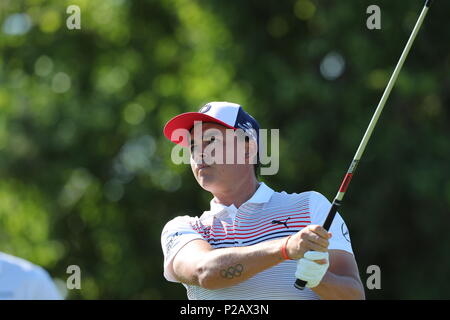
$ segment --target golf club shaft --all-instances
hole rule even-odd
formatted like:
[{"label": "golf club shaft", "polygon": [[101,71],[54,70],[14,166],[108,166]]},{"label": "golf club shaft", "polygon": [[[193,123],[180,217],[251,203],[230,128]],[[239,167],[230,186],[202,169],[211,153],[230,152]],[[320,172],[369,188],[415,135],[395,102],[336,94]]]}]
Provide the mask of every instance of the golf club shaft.
[{"label": "golf club shaft", "polygon": [[[375,127],[386,102],[397,79],[401,69],[407,57],[409,52],[431,4],[432,0],[427,0],[424,7],[412,32],[399,60],[390,79],[381,99],[365,133],[348,170],[342,182],[338,192],[332,203],[331,207],[323,226],[327,231],[329,230],[338,208],[340,206],[359,161],[363,154],[369,140]],[[294,285],[298,289],[303,290],[307,282],[298,278]]]}]

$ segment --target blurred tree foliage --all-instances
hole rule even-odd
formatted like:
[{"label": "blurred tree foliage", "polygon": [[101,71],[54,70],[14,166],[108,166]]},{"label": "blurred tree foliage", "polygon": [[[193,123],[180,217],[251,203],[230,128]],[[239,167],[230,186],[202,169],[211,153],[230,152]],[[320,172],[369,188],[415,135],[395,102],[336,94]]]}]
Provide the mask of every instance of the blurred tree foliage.
[{"label": "blurred tree foliage", "polygon": [[[423,1],[358,0],[354,1],[302,0],[277,1],[125,0],[1,0],[0,13],[0,250],[31,260],[47,268],[53,276],[65,282],[67,265],[78,264],[82,271],[82,289],[69,292],[68,298],[185,299],[184,287],[163,280],[160,233],[165,222],[178,215],[199,215],[207,208],[210,195],[197,186],[187,165],[177,166],[170,161],[171,144],[161,134],[166,120],[179,113],[196,110],[207,101],[227,100],[240,103],[258,119],[263,128],[281,128],[280,173],[262,179],[276,189],[291,192],[318,190],[332,200],[422,7]],[[450,240],[448,230],[450,199],[450,144],[449,140],[450,64],[448,16],[450,1],[436,1],[418,36],[350,188],[341,212],[349,227],[363,282],[367,279],[366,267],[375,264],[382,269],[382,290],[367,291],[368,298],[449,298]],[[366,29],[367,7],[376,3],[381,9],[381,30]],[[66,7],[75,4],[81,8],[81,30],[68,30]]]}]

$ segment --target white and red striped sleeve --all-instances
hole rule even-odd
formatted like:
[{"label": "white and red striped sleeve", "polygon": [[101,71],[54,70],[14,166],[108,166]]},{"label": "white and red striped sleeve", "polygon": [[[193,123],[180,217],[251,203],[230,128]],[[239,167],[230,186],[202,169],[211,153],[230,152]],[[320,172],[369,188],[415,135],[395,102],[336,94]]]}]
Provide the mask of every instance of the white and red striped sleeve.
[{"label": "white and red striped sleeve", "polygon": [[199,239],[203,239],[202,235],[197,231],[193,229],[192,224],[197,218],[186,216],[179,216],[169,221],[163,229],[161,236],[161,243],[164,256],[164,276],[168,281],[175,282],[179,282],[176,278],[173,272],[172,262],[175,256],[184,245],[193,240]]},{"label": "white and red striped sleeve", "polygon": [[[329,231],[332,233],[332,237],[329,242],[329,250],[343,250],[353,254],[353,253],[349,231],[343,219],[338,212],[337,212],[334,218]],[[323,225],[329,211],[331,204],[326,197],[318,192],[312,191],[310,193],[310,200],[311,222],[313,224],[319,225]]]}]

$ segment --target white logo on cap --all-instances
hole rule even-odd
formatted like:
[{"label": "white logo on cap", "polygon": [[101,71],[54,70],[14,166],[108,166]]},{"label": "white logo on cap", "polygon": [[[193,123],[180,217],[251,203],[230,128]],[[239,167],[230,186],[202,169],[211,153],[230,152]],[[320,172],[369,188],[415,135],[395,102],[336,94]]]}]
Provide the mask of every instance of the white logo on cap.
[{"label": "white logo on cap", "polygon": [[251,123],[247,121],[247,122],[242,124],[238,124],[238,127],[242,129],[248,134],[255,140],[257,140],[257,138],[255,134],[255,130],[254,130],[252,125]]},{"label": "white logo on cap", "polygon": [[197,111],[201,113],[205,113],[207,112],[211,109],[211,105],[209,104],[204,105],[202,108],[199,109],[201,110]]},{"label": "white logo on cap", "polygon": [[251,123],[247,121],[246,123],[242,124],[238,124],[238,128],[239,127],[245,131],[253,129],[253,127]]}]

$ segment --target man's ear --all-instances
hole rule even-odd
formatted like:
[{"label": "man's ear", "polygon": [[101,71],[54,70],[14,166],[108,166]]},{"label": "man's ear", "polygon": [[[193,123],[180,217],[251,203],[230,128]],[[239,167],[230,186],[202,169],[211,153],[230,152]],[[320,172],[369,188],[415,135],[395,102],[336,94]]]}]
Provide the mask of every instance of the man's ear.
[{"label": "man's ear", "polygon": [[255,140],[251,139],[250,138],[247,144],[246,142],[246,151],[245,156],[248,161],[249,164],[256,164],[257,162],[257,158],[258,148],[257,143]]}]

